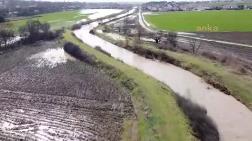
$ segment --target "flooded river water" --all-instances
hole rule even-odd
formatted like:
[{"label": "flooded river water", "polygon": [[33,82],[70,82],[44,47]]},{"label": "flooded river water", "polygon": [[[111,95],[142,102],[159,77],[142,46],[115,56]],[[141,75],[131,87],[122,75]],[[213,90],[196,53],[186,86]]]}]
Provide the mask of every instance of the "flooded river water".
[{"label": "flooded river water", "polygon": [[90,30],[98,26],[98,23],[92,23],[88,25],[84,25],[81,29],[74,31],[75,35],[80,39],[87,44],[92,47],[100,46],[102,49],[111,54],[111,56],[122,61],[127,64],[138,69],[160,81],[164,83],[170,87],[174,91],[184,97],[188,98],[206,108],[208,114],[213,120],[216,124],[220,133],[221,140],[226,141],[252,141],[252,112],[245,106],[231,96],[229,96],[214,88],[210,85],[205,82],[199,77],[190,72],[170,64],[161,62],[155,60],[147,59],[138,55],[127,50],[112,44],[96,36],[89,33]]}]

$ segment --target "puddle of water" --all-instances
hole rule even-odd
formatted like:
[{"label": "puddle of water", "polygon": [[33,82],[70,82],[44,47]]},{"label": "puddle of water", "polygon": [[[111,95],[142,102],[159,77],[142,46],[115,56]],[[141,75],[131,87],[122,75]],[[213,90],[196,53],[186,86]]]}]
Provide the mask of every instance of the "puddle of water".
[{"label": "puddle of water", "polygon": [[63,64],[67,62],[67,60],[75,60],[71,56],[66,53],[65,52],[63,48],[56,48],[54,49],[47,49],[46,51],[35,54],[28,58],[29,60],[33,60],[36,62],[33,64],[37,67],[48,67],[53,68],[60,64]]},{"label": "puddle of water", "polygon": [[10,130],[15,127],[15,125],[11,123],[7,122],[4,121],[1,125],[0,123],[1,127],[1,128],[4,132],[6,130]]}]

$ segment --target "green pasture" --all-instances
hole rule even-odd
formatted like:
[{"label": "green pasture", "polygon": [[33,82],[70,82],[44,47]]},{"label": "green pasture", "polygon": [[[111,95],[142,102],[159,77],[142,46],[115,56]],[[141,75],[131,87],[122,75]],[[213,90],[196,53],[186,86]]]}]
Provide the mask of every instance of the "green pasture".
[{"label": "green pasture", "polygon": [[252,10],[220,10],[218,11],[187,11],[154,13],[146,15],[145,16],[146,21],[151,24],[152,27],[155,28],[159,29],[172,31],[191,32],[251,32],[252,30]]},{"label": "green pasture", "polygon": [[30,17],[25,17],[24,19],[13,21],[8,22],[7,24],[10,24],[11,27],[15,27],[13,28],[17,31],[19,27],[20,27],[25,24],[28,20],[39,20],[42,22],[46,22],[50,24],[53,29],[58,29],[64,27],[68,27],[72,25],[76,22],[82,19],[88,18],[87,17],[87,15],[83,14],[80,13],[80,10],[76,10],[72,11],[68,11],[58,12],[43,14]]}]

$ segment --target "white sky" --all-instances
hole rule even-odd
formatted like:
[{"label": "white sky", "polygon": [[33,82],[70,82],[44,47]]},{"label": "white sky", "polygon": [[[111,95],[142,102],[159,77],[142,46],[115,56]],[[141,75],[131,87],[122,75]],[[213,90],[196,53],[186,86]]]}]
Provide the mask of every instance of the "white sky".
[{"label": "white sky", "polygon": [[[142,2],[157,1],[165,1],[163,0],[66,0],[65,1],[70,2],[74,1],[87,2]],[[208,0],[165,0],[168,1],[210,1]],[[56,2],[60,1],[64,1],[65,0],[35,0],[36,1],[58,1]]]}]

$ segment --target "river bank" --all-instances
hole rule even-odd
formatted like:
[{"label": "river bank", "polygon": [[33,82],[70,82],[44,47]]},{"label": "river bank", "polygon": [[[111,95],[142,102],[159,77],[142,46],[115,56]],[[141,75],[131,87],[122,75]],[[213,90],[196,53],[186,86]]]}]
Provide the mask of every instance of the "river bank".
[{"label": "river bank", "polygon": [[[207,109],[207,113],[214,121],[217,125],[221,136],[221,140],[249,140],[251,137],[252,125],[248,125],[252,119],[252,115],[249,109],[232,97],[228,96],[204,82],[201,78],[189,72],[177,67],[170,64],[160,62],[142,57],[139,56],[120,47],[114,45],[93,35],[89,34],[89,31],[97,26],[96,22],[85,26],[84,25],[81,29],[74,32],[77,37],[92,47],[100,46],[103,50],[111,54],[112,57],[120,60],[127,64],[137,68],[147,74],[163,82],[176,92],[178,92],[181,96],[189,98],[193,101],[201,105]],[[249,126],[246,130],[242,127]],[[233,114],[239,112],[239,115]],[[239,122],[236,121],[240,118]],[[236,112],[233,111],[236,110]]]},{"label": "river bank", "polygon": [[[186,70],[190,71],[204,79],[205,81],[226,94],[234,96],[237,100],[242,102],[244,104],[251,110],[252,108],[252,95],[249,94],[252,93],[252,89],[250,86],[252,83],[252,78],[248,75],[240,74],[221,64],[217,62],[200,56],[194,55],[187,53],[176,52],[168,50],[158,49],[154,43],[144,41],[140,41],[141,43],[134,47],[134,38],[129,38],[128,44],[129,46],[125,48],[141,55],[151,59],[156,59],[165,62],[173,64],[182,68]],[[116,40],[108,34],[97,32],[96,31],[96,35],[112,43],[123,47],[125,44],[125,40]],[[116,36],[116,34],[113,35]]]},{"label": "river bank", "polygon": [[[137,114],[137,119],[125,120],[125,131],[122,138],[123,141],[136,141],[140,140],[144,141],[161,139],[162,140],[193,140],[194,137],[191,134],[191,130],[185,117],[176,104],[175,99],[171,91],[168,87],[152,78],[149,76],[144,74],[140,71],[129,66],[125,64],[120,61],[116,60],[101,52],[89,47],[76,38],[69,32],[65,34],[65,40],[73,42],[81,47],[83,50],[91,55],[93,55],[100,61],[121,71],[125,75],[119,76],[117,71],[110,72],[112,76],[115,75],[115,79],[118,79],[118,81],[122,81],[123,83],[132,87],[132,83],[127,83],[132,81],[136,84],[133,88],[131,93],[132,97],[133,104],[135,109],[135,114]],[[130,78],[129,80],[126,78]]]}]

